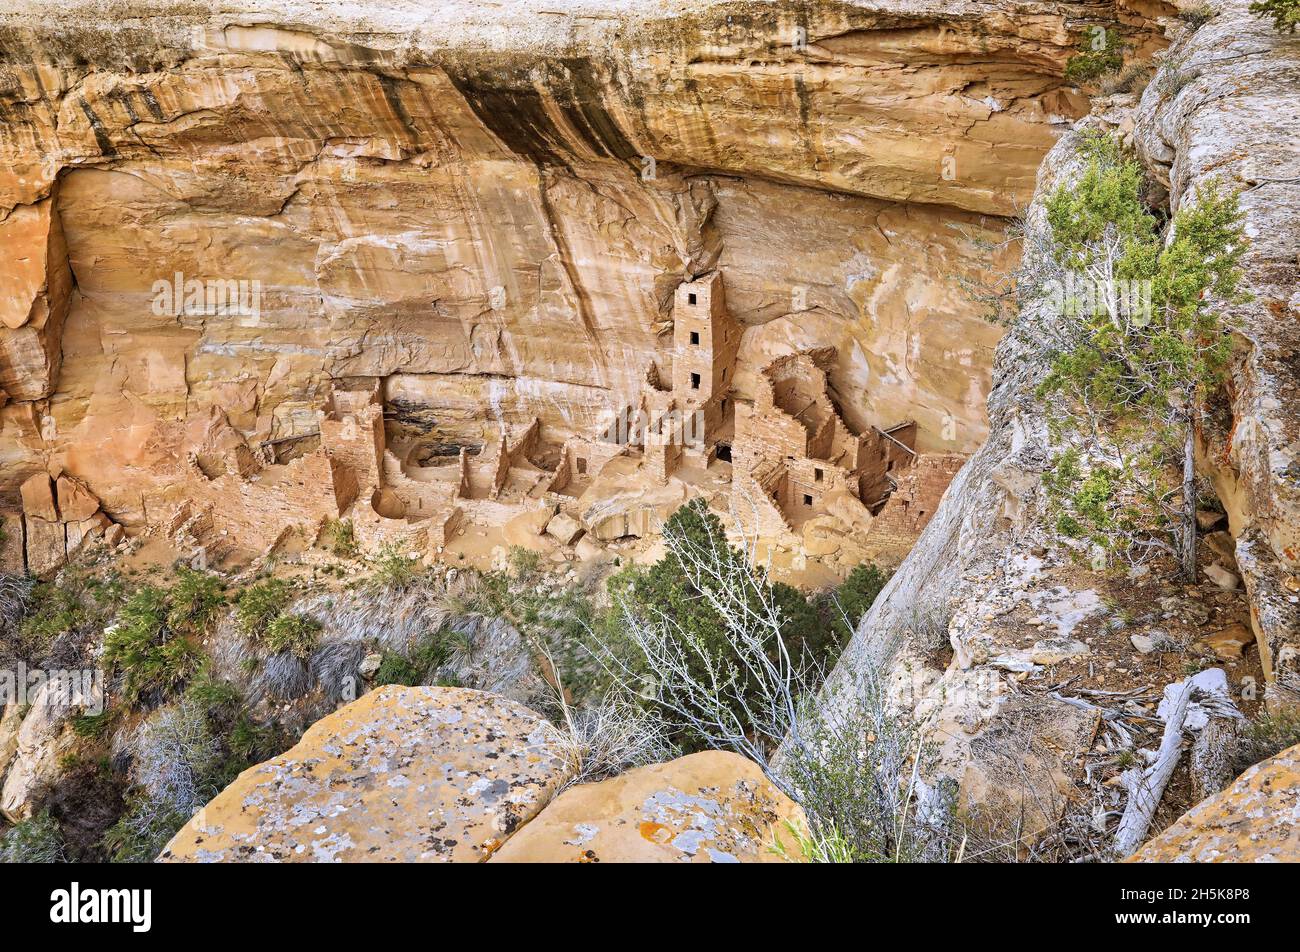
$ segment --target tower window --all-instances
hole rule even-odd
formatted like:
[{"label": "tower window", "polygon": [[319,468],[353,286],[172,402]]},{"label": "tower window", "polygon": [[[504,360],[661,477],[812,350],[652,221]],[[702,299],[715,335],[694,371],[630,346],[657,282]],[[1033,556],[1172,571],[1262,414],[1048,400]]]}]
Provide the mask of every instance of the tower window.
[{"label": "tower window", "polygon": [[700,389],[701,379],[700,373],[691,373],[690,377],[691,385],[691,389],[696,390]]},{"label": "tower window", "polygon": [[818,468],[814,468],[814,482],[822,482],[824,473],[822,469]]},{"label": "tower window", "polygon": [[694,306],[697,302],[697,297],[696,293],[688,293],[688,303]]},{"label": "tower window", "polygon": [[807,507],[811,507],[813,503],[813,497],[808,494],[803,494],[803,504]]},{"label": "tower window", "polygon": [[699,331],[691,331],[689,336],[690,344],[694,345],[698,345],[700,342]]},{"label": "tower window", "polygon": [[583,458],[577,458],[576,463],[576,467],[578,475],[585,475],[587,471],[587,460]]}]

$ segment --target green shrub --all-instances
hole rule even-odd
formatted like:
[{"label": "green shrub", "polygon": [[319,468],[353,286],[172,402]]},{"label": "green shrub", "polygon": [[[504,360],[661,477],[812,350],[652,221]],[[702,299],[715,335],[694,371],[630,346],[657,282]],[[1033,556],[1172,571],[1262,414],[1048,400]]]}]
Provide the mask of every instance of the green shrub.
[{"label": "green shrub", "polygon": [[419,685],[422,674],[410,660],[399,654],[392,652],[385,652],[379,666],[372,679],[373,685],[378,686],[393,684],[409,686]]},{"label": "green shrub", "polygon": [[[752,694],[759,689],[753,673],[736,654],[731,627],[710,602],[709,594],[718,595],[721,589],[704,590],[715,570],[718,577],[751,580],[744,595],[750,612],[759,613],[774,605],[780,618],[779,640],[773,637],[765,650],[774,658],[782,646],[798,669],[810,669],[825,665],[840,643],[834,624],[791,586],[770,582],[760,569],[749,568],[742,553],[728,545],[722,524],[703,499],[696,498],[677,510],[665,523],[664,534],[678,540],[675,547],[714,567],[704,573],[690,571],[670,545],[668,554],[648,568],[630,566],[607,581],[613,607],[603,622],[600,650],[622,658],[621,663],[638,676],[652,681],[658,676],[635,646],[627,643],[625,629],[629,616],[658,626],[679,644],[693,678],[706,681],[719,669],[735,680],[734,715],[744,719],[746,705],[762,700]],[[680,737],[681,746],[698,750],[699,738]]]},{"label": "green shrub", "polygon": [[344,558],[354,558],[358,553],[353,524],[350,520],[331,519],[326,524],[324,530],[324,537],[328,547],[334,555]]},{"label": "green shrub", "polygon": [[41,582],[32,587],[26,601],[26,615],[19,628],[19,647],[29,658],[37,658],[47,652],[56,638],[70,631],[89,626],[96,618],[95,614],[86,604],[83,598],[84,587],[78,578],[70,577],[61,582]]},{"label": "green shrub", "polygon": [[1215,10],[1207,3],[1181,8],[1177,14],[1178,18],[1195,30],[1206,23],[1215,16]]},{"label": "green shrub", "polygon": [[892,574],[872,563],[862,563],[854,568],[849,575],[834,591],[833,596],[821,600],[821,610],[835,636],[835,645],[841,648],[847,643],[859,621],[865,616]]},{"label": "green shrub", "polygon": [[307,659],[315,648],[318,640],[318,634],[322,627],[320,622],[308,616],[296,614],[281,614],[267,625],[260,639],[262,645],[269,651],[274,653],[289,652],[301,659]]},{"label": "green shrub", "polygon": [[260,639],[264,631],[281,613],[287,606],[293,594],[288,582],[282,579],[270,578],[254,584],[240,593],[236,602],[235,617],[237,627],[244,634],[255,640]]},{"label": "green shrub", "polygon": [[[1072,432],[1095,449],[1086,468],[1076,450],[1058,458],[1046,484],[1062,533],[1088,539],[1105,550],[1122,553],[1156,548],[1181,557],[1185,575],[1194,575],[1193,552],[1180,519],[1168,502],[1180,493],[1183,510],[1198,505],[1194,479],[1186,478],[1183,465],[1202,406],[1225,381],[1232,350],[1231,319],[1215,302],[1235,303],[1247,299],[1238,289],[1246,240],[1237,195],[1212,182],[1199,186],[1174,217],[1165,233],[1144,199],[1144,172],[1111,135],[1090,131],[1082,141],[1087,167],[1075,183],[1062,183],[1045,202],[1060,274],[1073,269],[1113,295],[1099,294],[1091,302],[1063,301],[1063,331],[1074,343],[1056,353],[1038,395],[1048,403],[1053,438]],[[1121,281],[1126,289],[1143,289],[1146,301],[1119,303]]]},{"label": "green shrub", "polygon": [[105,709],[100,714],[88,714],[75,717],[73,721],[73,727],[76,734],[82,737],[98,740],[106,739],[117,719],[118,709]]},{"label": "green shrub", "polygon": [[1093,27],[1081,42],[1078,48],[1080,52],[1068,59],[1065,70],[1065,78],[1072,83],[1081,84],[1090,83],[1107,74],[1119,70],[1123,62],[1122,53],[1123,47],[1118,32],[1110,28]]},{"label": "green shrub", "polygon": [[186,636],[173,633],[166,623],[171,610],[166,592],[154,586],[144,586],[131,597],[120,611],[117,622],[105,635],[103,657],[106,664],[120,671],[125,677],[124,693],[128,703],[135,703],[146,693],[156,691],[166,692],[176,687],[198,670],[202,662],[202,655]]},{"label": "green shrub", "polygon": [[205,664],[192,679],[186,689],[186,696],[205,711],[212,712],[237,707],[242,699],[239,690],[231,683],[215,679]]},{"label": "green shrub", "polygon": [[[392,684],[415,686],[425,683],[435,669],[446,663],[454,650],[455,634],[444,630],[422,639],[408,655],[385,651],[379,667],[371,680],[377,686]],[[459,686],[441,681],[437,682],[445,686]]]},{"label": "green shrub", "polygon": [[412,560],[404,549],[395,543],[386,543],[375,555],[372,572],[368,579],[368,586],[375,591],[383,591],[396,592],[405,590],[413,584],[419,573],[419,566],[416,560]]},{"label": "green shrub", "polygon": [[1259,0],[1250,4],[1249,11],[1260,17],[1272,18],[1275,31],[1279,33],[1286,32],[1294,35],[1300,22],[1300,0]]},{"label": "green shrub", "polygon": [[539,552],[516,545],[511,545],[508,551],[507,562],[510,573],[514,578],[526,581],[535,578],[539,572],[541,565],[541,556]]},{"label": "green shrub", "polygon": [[46,810],[18,823],[0,838],[0,863],[60,863],[66,861],[63,835],[58,824]]},{"label": "green shrub", "polygon": [[216,618],[219,610],[225,601],[224,586],[220,578],[212,573],[181,567],[177,574],[177,580],[168,593],[170,607],[167,618],[168,625],[173,631],[200,634],[206,631]]},{"label": "green shrub", "polygon": [[160,808],[143,793],[136,791],[127,798],[127,810],[105,834],[100,844],[112,863],[151,863],[189,818],[173,808]]}]

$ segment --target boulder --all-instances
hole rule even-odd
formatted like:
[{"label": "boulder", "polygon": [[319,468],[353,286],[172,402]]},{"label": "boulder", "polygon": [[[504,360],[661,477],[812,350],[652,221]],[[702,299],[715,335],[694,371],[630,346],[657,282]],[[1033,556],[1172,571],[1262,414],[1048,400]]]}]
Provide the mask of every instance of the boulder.
[{"label": "boulder", "polygon": [[1203,532],[1208,532],[1226,520],[1226,514],[1221,512],[1209,510],[1198,510],[1195,514],[1196,522],[1199,529]]},{"label": "boulder", "polygon": [[108,517],[104,513],[96,511],[90,518],[79,521],[66,523],[65,532],[65,544],[68,557],[72,556],[88,543],[102,538],[108,526],[112,524]]},{"label": "boulder", "polygon": [[1254,642],[1255,636],[1252,629],[1243,624],[1234,624],[1209,635],[1196,642],[1195,647],[1211,651],[1221,660],[1232,661],[1242,658],[1245,647]]},{"label": "boulder", "polygon": [[56,482],[57,492],[57,500],[60,518],[66,522],[80,522],[91,519],[100,509],[100,500],[79,480],[65,474],[59,476]]},{"label": "boulder", "polygon": [[802,809],[773,786],[754,762],[731,752],[708,751],[682,757],[667,763],[641,767],[602,782],[574,787],[559,796],[493,856],[493,862],[784,862],[772,848],[778,839],[789,855],[799,856],[799,848],[786,823],[807,829]]},{"label": "boulder", "polygon": [[26,558],[28,570],[31,574],[39,576],[52,571],[63,564],[67,557],[65,528],[63,523],[56,521],[51,522],[40,518],[28,517],[25,521]]},{"label": "boulder", "polygon": [[1235,590],[1240,582],[1239,576],[1235,573],[1216,563],[1205,566],[1203,570],[1206,577],[1217,586],[1224,590]]},{"label": "boulder", "polygon": [[34,475],[25,480],[20,487],[23,510],[28,517],[39,519],[49,522],[58,522],[60,517],[56,504],[53,485],[49,475],[42,472]]},{"label": "boulder", "polygon": [[52,678],[40,684],[32,695],[30,707],[18,727],[14,752],[0,795],[0,813],[15,823],[32,816],[34,795],[57,778],[61,770],[61,760],[77,741],[70,720],[81,713],[103,711],[102,685],[82,682],[79,678]]},{"label": "boulder", "polygon": [[379,669],[383,660],[383,655],[379,652],[373,652],[366,655],[362,660],[357,669],[359,674],[363,677],[368,678],[374,675]]},{"label": "boulder", "polygon": [[1178,650],[1179,644],[1165,631],[1161,629],[1151,629],[1145,633],[1130,635],[1129,639],[1133,647],[1141,654],[1160,653],[1168,653]]},{"label": "boulder", "polygon": [[546,533],[554,538],[563,545],[571,545],[582,535],[585,530],[579,521],[563,513],[559,513],[548,522],[546,528]]},{"label": "boulder", "polygon": [[561,734],[548,722],[519,704],[486,693],[464,689],[389,685],[363,696],[311,726],[297,745],[276,758],[245,771],[180,830],[159,857],[160,861],[233,862],[475,862],[487,859],[512,832],[533,817],[572,773]]},{"label": "boulder", "polygon": [[1225,790],[1201,802],[1163,832],[1146,843],[1128,862],[1243,862],[1268,863],[1300,861],[1300,744],[1250,768]]},{"label": "boulder", "polygon": [[1041,640],[1033,645],[1029,657],[1030,662],[1039,665],[1054,665],[1070,659],[1090,655],[1090,648],[1084,643],[1073,639],[1059,637]]},{"label": "boulder", "polygon": [[11,700],[4,704],[0,712],[0,780],[4,779],[5,773],[17,750],[18,736],[22,718],[20,705],[15,701]]}]

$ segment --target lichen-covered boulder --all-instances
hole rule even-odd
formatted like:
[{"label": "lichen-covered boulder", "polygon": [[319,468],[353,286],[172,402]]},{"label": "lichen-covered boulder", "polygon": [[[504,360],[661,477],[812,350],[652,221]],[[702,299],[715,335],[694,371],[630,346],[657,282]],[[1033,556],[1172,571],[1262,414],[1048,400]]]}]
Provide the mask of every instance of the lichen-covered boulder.
[{"label": "lichen-covered boulder", "polygon": [[806,822],[801,808],[774,787],[752,761],[732,753],[708,751],[637,769],[602,782],[574,787],[559,796],[493,856],[493,862],[783,862],[783,857],[773,848],[778,840],[791,858],[801,854],[787,823],[806,830]]},{"label": "lichen-covered boulder", "polygon": [[103,711],[102,685],[92,679],[84,680],[71,674],[42,681],[31,698],[30,708],[24,711],[22,705],[7,705],[4,717],[0,721],[0,761],[8,762],[8,770],[3,772],[3,786],[0,790],[0,814],[13,824],[29,818],[43,789],[57,780],[63,769],[64,757],[75,747],[77,738],[71,722],[78,715]]},{"label": "lichen-covered boulder", "polygon": [[1300,862],[1300,744],[1248,769],[1230,787],[1200,803],[1163,832],[1146,843],[1128,862]]},{"label": "lichen-covered boulder", "polygon": [[337,862],[384,861],[483,861],[518,827],[532,818],[571,774],[561,735],[549,722],[515,702],[480,691],[450,688],[386,686],[362,697],[311,726],[297,745],[278,757],[245,771],[186,825],[160,854],[159,861]]}]

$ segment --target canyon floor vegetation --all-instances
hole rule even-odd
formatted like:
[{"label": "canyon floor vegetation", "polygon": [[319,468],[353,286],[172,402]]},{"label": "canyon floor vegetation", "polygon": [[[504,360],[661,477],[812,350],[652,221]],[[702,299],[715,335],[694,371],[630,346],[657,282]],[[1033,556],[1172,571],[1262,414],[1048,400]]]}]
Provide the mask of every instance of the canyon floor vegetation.
[{"label": "canyon floor vegetation", "polygon": [[[365,559],[350,545],[347,523],[325,527],[311,571],[272,564],[240,575],[196,568],[184,563],[124,566],[106,556],[68,567],[48,583],[7,576],[0,580],[5,661],[40,668],[104,667],[104,708],[75,717],[75,740],[36,799],[35,813],[0,836],[5,858],[148,861],[199,807],[244,769],[291,746],[304,728],[335,707],[381,684],[470,686],[503,692],[534,705],[566,729],[584,782],[692,750],[735,747],[746,735],[762,739],[743,749],[766,765],[781,736],[770,669],[748,670],[758,658],[735,645],[726,585],[742,583],[770,626],[761,645],[765,665],[789,660],[788,701],[797,706],[817,685],[889,574],[875,565],[860,565],[837,589],[807,596],[745,567],[740,552],[727,544],[718,515],[693,502],[668,520],[669,551],[657,563],[621,567],[607,580],[576,584],[527,549],[515,548],[500,572],[428,568],[391,546]],[[647,664],[635,626],[666,611],[682,620],[677,648],[690,654],[688,672],[722,675],[728,734],[676,715],[703,700],[665,679],[660,696],[646,691]],[[709,552],[711,570],[731,573],[707,582],[689,560]]]}]

